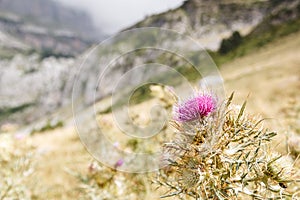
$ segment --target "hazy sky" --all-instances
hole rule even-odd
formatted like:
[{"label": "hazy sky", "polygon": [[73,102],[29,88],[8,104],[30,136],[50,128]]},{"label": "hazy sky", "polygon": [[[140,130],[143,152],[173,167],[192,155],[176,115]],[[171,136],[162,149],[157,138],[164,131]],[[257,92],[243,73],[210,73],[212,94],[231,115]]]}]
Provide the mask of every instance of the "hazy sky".
[{"label": "hazy sky", "polygon": [[90,13],[93,20],[96,26],[97,27],[104,32],[109,34],[114,33],[135,23],[145,18],[145,16],[165,11],[171,8],[175,8],[181,5],[184,0],[57,0],[65,4],[77,7],[86,10]]}]

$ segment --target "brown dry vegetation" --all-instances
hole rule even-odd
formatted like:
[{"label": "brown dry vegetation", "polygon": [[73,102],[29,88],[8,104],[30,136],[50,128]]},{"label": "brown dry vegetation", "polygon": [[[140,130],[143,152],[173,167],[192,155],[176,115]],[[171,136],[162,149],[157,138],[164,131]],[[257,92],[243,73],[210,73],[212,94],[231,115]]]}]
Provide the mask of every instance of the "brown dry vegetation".
[{"label": "brown dry vegetation", "polygon": [[[227,95],[235,90],[235,101],[240,104],[249,95],[248,99],[247,112],[255,114],[260,114],[264,117],[272,119],[266,121],[266,125],[279,132],[277,139],[274,143],[276,149],[282,153],[287,153],[286,140],[290,133],[299,131],[299,124],[300,100],[300,32],[299,32],[283,38],[256,51],[251,54],[228,63],[221,67],[221,73],[225,81],[225,86]],[[76,173],[87,173],[88,166],[92,158],[84,148],[77,136],[74,127],[65,127],[40,134],[36,134],[27,138],[36,148],[38,154],[35,160],[36,169],[33,175],[28,182],[35,188],[33,192],[36,199],[75,199],[84,198],[78,189],[79,181],[72,175],[68,171]],[[138,106],[145,106],[148,104],[142,104]]]}]

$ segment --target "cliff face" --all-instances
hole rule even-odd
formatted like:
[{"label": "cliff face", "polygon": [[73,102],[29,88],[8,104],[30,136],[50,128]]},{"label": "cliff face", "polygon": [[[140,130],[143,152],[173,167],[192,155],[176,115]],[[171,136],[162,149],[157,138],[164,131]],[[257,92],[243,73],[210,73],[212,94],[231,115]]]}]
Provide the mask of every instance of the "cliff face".
[{"label": "cliff face", "polygon": [[217,50],[222,39],[229,36],[232,32],[237,30],[244,35],[248,34],[256,25],[260,23],[269,10],[270,5],[270,1],[248,1],[212,0],[188,0],[179,8],[161,14],[148,17],[130,28],[147,27],[159,27],[176,30],[182,33],[186,33],[198,40],[203,47],[212,50]]},{"label": "cliff face", "polygon": [[37,54],[29,55],[23,55],[19,54],[10,60],[0,60],[0,122],[16,122],[21,124],[25,124],[31,122],[52,112],[60,106],[62,101],[62,96],[64,92],[64,85],[67,81],[69,71],[71,71],[74,64],[74,59],[70,58],[71,59],[62,58],[58,59],[54,58],[47,58],[42,61],[39,60],[39,56]]},{"label": "cliff face", "polygon": [[[68,52],[77,54],[87,47],[85,32],[89,30],[82,28],[81,23],[85,22],[85,16],[74,11],[58,14],[63,11],[43,11],[48,14],[38,17],[43,6],[42,2],[51,2],[47,0],[30,0],[37,3],[31,5],[40,6],[33,15],[39,20],[35,21],[24,13],[24,7],[13,6],[14,10],[8,6],[17,1],[25,2],[25,0],[0,0],[0,60],[0,124],[6,122],[29,123],[39,118],[55,111],[63,105],[70,105],[74,81],[78,80],[78,88],[74,94],[75,98],[81,101],[81,106],[88,106],[94,101],[95,88],[99,85],[96,75],[100,75],[111,61],[115,60],[101,85],[100,89],[96,91],[96,100],[105,97],[115,89],[113,83],[117,83],[122,75],[135,67],[148,63],[159,63],[179,69],[188,69],[188,63],[176,55],[158,49],[170,49],[174,47],[186,52],[189,57],[199,64],[202,51],[188,44],[179,37],[170,38],[170,35],[163,35],[154,31],[150,32],[145,31],[142,35],[129,34],[113,44],[109,42],[104,43],[104,48],[91,54],[87,51],[82,52],[80,57],[70,58],[62,58],[48,57],[42,60],[38,50],[49,46],[54,51],[62,54]],[[270,31],[274,25],[289,23],[291,19],[299,21],[299,0],[279,1],[275,0],[263,1],[254,1],[250,0],[244,1],[221,0],[217,1],[203,0],[188,0],[181,7],[158,15],[150,16],[128,29],[140,27],[159,27],[176,30],[190,35],[197,40],[207,49],[217,50],[222,39],[231,35],[233,31],[238,31],[244,35],[255,37],[265,34],[272,35]],[[137,84],[140,79],[146,80],[150,77],[161,75],[163,81],[167,77],[163,68],[150,68],[145,71],[140,71],[124,80],[124,86]],[[159,48],[155,50],[141,49],[137,47],[150,45],[159,44]],[[84,58],[88,55],[84,68],[79,72],[76,67],[83,63]],[[123,49],[139,49],[125,55]],[[178,81],[172,78],[171,74],[167,74],[173,83]],[[69,20],[69,15],[75,22],[66,24]],[[291,31],[298,30],[296,25]],[[5,4],[7,10],[3,9]],[[76,31],[77,26],[80,30]],[[32,51],[33,46],[36,50]]]},{"label": "cliff face", "polygon": [[43,26],[53,28],[69,29],[76,32],[81,36],[89,36],[93,35],[94,28],[90,18],[85,12],[80,11],[71,9],[64,6],[54,1],[50,0],[0,0],[0,10],[3,12],[8,12],[13,13],[21,17],[26,22],[31,22]]},{"label": "cliff face", "polygon": [[[290,0],[286,1],[270,0],[263,1],[251,0],[244,1],[238,0],[188,0],[181,7],[158,15],[150,16],[126,30],[143,27],[158,27],[175,30],[190,35],[200,43],[205,49],[216,50],[218,49],[223,38],[227,38],[235,31],[239,31],[242,36],[247,36],[252,35],[256,38],[261,33],[258,30],[270,24],[279,23],[284,24],[292,20],[299,18],[299,0]],[[122,55],[111,68],[112,72],[109,75],[109,80],[100,87],[104,89],[96,94],[96,98],[100,98],[109,94],[113,91],[113,83],[118,82],[120,77],[135,66],[139,66],[146,63],[158,63],[172,67],[183,67],[187,69],[189,65],[184,60],[166,52],[158,50],[149,51],[145,49],[139,49],[140,46],[147,47],[155,47],[169,50],[180,49],[186,52],[190,59],[198,65],[205,65],[202,59],[201,63],[198,58],[202,56],[202,50],[197,47],[193,48],[183,37],[170,37],[170,35],[154,31],[143,32],[143,28],[140,35],[136,37],[132,34],[126,35],[127,42],[122,41],[113,45],[108,45],[106,52],[98,52],[97,56],[90,58],[86,67],[85,73],[80,81],[85,87],[82,88],[85,94],[85,99],[87,103],[91,103],[91,97],[93,97],[93,93],[91,85],[96,85],[96,80],[92,79],[93,75],[103,71],[109,60],[112,61],[116,55]],[[140,73],[139,76],[133,76],[128,82],[128,86],[131,80],[133,82],[139,77],[151,77],[165,72],[159,72],[154,70],[150,70],[144,74]],[[131,50],[136,49],[134,53],[125,55],[121,53],[123,48]],[[266,29],[263,34],[272,34],[272,29]],[[258,35],[253,34],[257,32]]]},{"label": "cliff face", "polygon": [[92,22],[87,13],[71,9],[64,6],[51,0],[0,0],[0,31],[8,34],[16,38],[31,47],[32,50],[46,51],[67,56],[74,56],[84,51],[91,43],[91,42],[96,40],[97,32],[93,26]]},{"label": "cliff face", "polygon": [[[286,28],[285,32],[288,31],[297,31],[299,26],[300,16],[300,0],[288,0],[284,1],[272,1],[272,5],[269,13],[259,25],[255,27],[251,33],[248,35],[254,37],[261,35],[265,32],[272,31],[277,27],[286,25],[285,30]],[[292,23],[294,27],[292,27],[291,28]],[[292,28],[292,30],[288,30],[291,29]]]},{"label": "cliff face", "polygon": [[[64,89],[70,73],[74,68],[76,56],[82,54],[96,39],[97,33],[87,13],[69,8],[51,0],[0,0],[0,122],[17,122],[22,124],[27,123],[54,111],[63,103]],[[69,93],[65,95],[70,103],[70,93]]]}]

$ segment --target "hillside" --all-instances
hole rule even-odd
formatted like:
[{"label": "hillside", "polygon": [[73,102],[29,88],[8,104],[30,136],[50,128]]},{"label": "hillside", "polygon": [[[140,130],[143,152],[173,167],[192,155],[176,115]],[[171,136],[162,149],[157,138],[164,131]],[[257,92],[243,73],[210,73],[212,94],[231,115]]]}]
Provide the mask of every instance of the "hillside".
[{"label": "hillside", "polygon": [[[53,0],[16,0],[12,1],[8,0],[2,0],[0,3],[0,30],[2,35],[8,35],[16,40],[20,40],[28,46],[30,46],[31,51],[38,51],[42,53],[51,55],[51,53],[63,56],[75,56],[82,52],[90,45],[92,41],[96,41],[100,39],[97,35],[98,34],[102,35],[96,31],[88,14],[82,11],[72,9],[64,6]],[[0,54],[0,57],[6,57],[11,56],[10,54]]]},{"label": "hillside", "polygon": [[164,13],[148,17],[144,20],[136,24],[129,28],[150,27],[158,27],[176,30],[176,31],[190,35],[194,38],[205,48],[211,50],[217,50],[223,38],[230,36],[233,31],[238,31],[245,35],[249,33],[256,25],[258,25],[269,12],[272,7],[271,1],[237,1],[219,0],[215,1],[205,0],[188,0],[180,7],[176,9],[168,11]]},{"label": "hillside", "polygon": [[96,31],[88,14],[82,11],[67,7],[53,0],[1,0],[0,3],[0,97],[0,124],[10,122],[25,124],[33,121],[38,118],[51,113],[63,104],[64,100],[70,102],[71,96],[70,92],[65,90],[65,86],[68,80],[70,71],[75,70],[76,57],[83,53],[95,42],[99,40],[97,35],[102,35]]},{"label": "hillside", "polygon": [[[128,72],[133,66],[137,66],[143,63],[158,63],[176,68],[180,72],[191,81],[195,81],[201,78],[184,59],[180,59],[176,54],[161,50],[155,48],[160,48],[178,52],[177,49],[185,50],[185,58],[202,68],[203,68],[206,62],[199,62],[199,57],[203,56],[203,50],[208,50],[214,61],[218,65],[229,62],[237,57],[242,56],[261,47],[266,44],[286,35],[299,31],[299,0],[281,1],[275,1],[271,0],[267,1],[195,1],[191,0],[185,2],[180,8],[157,15],[151,16],[131,27],[125,30],[122,34],[128,38],[122,40],[112,39],[112,45],[105,47],[110,50],[105,51],[103,58],[95,55],[89,61],[87,73],[91,72],[88,77],[92,77],[94,73],[101,72],[106,65],[107,60],[111,60],[118,59],[118,62],[112,66],[113,72],[112,77],[118,77],[118,74]],[[241,42],[236,46],[232,47],[230,43],[229,53],[223,55],[218,53],[220,46],[226,37],[223,31],[227,31],[229,36],[234,33],[241,34],[240,38]],[[188,43],[184,37],[171,38],[175,35],[165,33],[163,28],[172,29],[179,32],[178,27],[182,28],[182,32],[196,40],[204,49],[197,47],[193,44]],[[106,96],[112,90],[111,79],[106,84],[104,90],[96,93],[96,97],[101,98]],[[210,47],[205,45],[201,38],[206,40],[212,36],[216,48],[213,52]],[[163,31],[159,32],[155,29],[140,29],[141,35],[131,29],[140,27],[161,27]],[[135,52],[123,54],[122,49],[136,49]],[[204,22],[196,21],[200,17],[206,16],[210,19]],[[148,78],[158,73],[150,69],[147,73]],[[169,83],[173,85],[178,84],[178,80],[173,78]],[[92,63],[100,63],[99,69],[95,69]],[[92,86],[96,80],[90,78],[89,82]],[[240,24],[242,28],[237,28],[236,24]],[[119,57],[115,57],[118,53],[123,56]],[[101,51],[96,55],[103,55]],[[135,79],[131,78],[131,85]],[[205,29],[209,32],[200,32]],[[162,76],[167,77],[171,76],[167,74]],[[248,31],[244,32],[246,25]],[[155,47],[152,49],[147,49],[147,47]],[[216,32],[221,33],[216,36]],[[87,96],[86,100],[89,101]]]},{"label": "hillside", "polygon": [[[15,55],[15,49],[19,49],[23,55],[19,55],[9,61],[0,61],[0,69],[5,78],[1,79],[2,83],[1,94],[5,97],[0,103],[0,120],[6,118],[6,122],[10,121],[28,123],[45,114],[50,114],[62,106],[70,105],[74,80],[78,80],[79,87],[74,90],[74,97],[80,100],[83,107],[90,105],[94,99],[94,94],[98,79],[94,74],[101,74],[111,60],[118,60],[107,73],[111,73],[102,85],[102,90],[98,90],[95,95],[97,100],[104,98],[114,89],[111,83],[118,81],[121,74],[131,70],[133,66],[138,66],[144,63],[158,63],[174,67],[186,76],[189,80],[196,81],[201,77],[197,75],[189,63],[172,53],[156,49],[139,48],[145,46],[155,46],[166,49],[171,48],[184,50],[188,58],[198,65],[202,65],[199,61],[200,54],[205,54],[204,50],[192,44],[186,45],[186,41],[174,40],[167,35],[161,34],[157,38],[157,33],[153,31],[145,31],[144,35],[123,33],[126,39],[112,39],[111,43],[107,42],[103,43],[101,49],[96,48],[91,55],[89,51],[84,52],[79,59],[58,59],[48,58],[40,62],[39,58],[32,54],[28,44],[21,39],[9,40],[15,42],[2,43],[9,48],[0,48],[0,54]],[[213,38],[214,49],[218,49],[223,38],[230,36],[233,31],[239,31],[242,36],[242,43],[226,55],[219,55],[215,51],[209,53],[218,65],[232,60],[237,57],[245,55],[270,42],[298,30],[299,16],[299,1],[293,0],[283,2],[270,0],[266,1],[199,1],[191,0],[185,2],[180,8],[157,15],[151,16],[132,27],[157,26],[175,29],[182,28],[182,32],[192,36],[205,47],[210,48],[202,39]],[[140,75],[143,79],[162,80],[164,76],[172,79],[170,83],[174,86],[180,82],[171,75],[164,75],[164,70],[160,68],[161,77],[154,78],[158,71],[150,69]],[[132,86],[139,80],[129,76],[126,86]],[[83,71],[78,74],[76,67],[84,63],[82,58],[86,58]],[[134,52],[123,54],[125,49],[139,49]],[[50,52],[43,52],[44,57],[53,56]],[[72,43],[66,43],[68,49],[74,49]],[[141,99],[135,98],[137,102],[147,99],[144,95]],[[4,38],[15,38],[6,34],[2,34]],[[39,112],[36,108],[42,108],[43,112]],[[54,70],[48,71],[52,64]],[[6,85],[11,85],[10,89],[6,89]],[[198,20],[201,15],[204,21]],[[17,21],[11,16],[11,21]],[[12,68],[5,68],[9,64]],[[20,99],[20,95],[25,98]],[[46,84],[50,81],[51,85]]]},{"label": "hillside", "polygon": [[[279,134],[274,142],[277,151],[286,154],[286,139],[294,136],[292,134],[299,133],[300,127],[299,117],[300,113],[299,95],[300,83],[299,71],[300,59],[297,54],[300,50],[300,32],[298,32],[282,38],[263,47],[258,51],[249,55],[239,58],[234,61],[221,66],[221,73],[224,78],[227,95],[235,90],[235,102],[240,104],[248,97],[247,113],[258,115],[268,119],[265,123],[272,130],[276,130]],[[84,150],[75,130],[73,126],[40,133],[26,139],[36,146],[41,155],[38,160],[37,171],[33,177],[28,182],[38,178],[41,186],[35,193],[38,199],[74,199],[81,195],[84,198],[97,192],[96,187],[100,191],[109,193],[114,191],[108,190],[104,190],[99,186],[94,186],[90,188],[86,188],[86,193],[82,190],[78,189],[81,182],[76,179],[79,173],[85,175],[89,174],[88,169],[91,158],[90,154]],[[108,133],[114,138],[125,143],[123,134],[116,128],[109,127]],[[151,185],[146,183],[150,194],[148,199],[159,199],[157,192]],[[136,106],[136,111],[148,109],[153,101],[149,101]],[[102,117],[106,124],[113,124],[113,118],[111,114],[107,114]],[[85,124],[86,130],[91,130],[88,124]],[[105,101],[100,101],[99,104],[105,104]],[[299,159],[296,165],[300,166]],[[67,173],[67,168],[72,174]],[[121,134],[122,138],[118,138]]]},{"label": "hillside", "polygon": [[280,3],[274,3],[273,1],[273,6],[270,10],[269,14],[265,16],[261,23],[254,27],[252,31],[247,35],[243,37],[236,35],[240,35],[235,31],[236,36],[232,35],[228,38],[223,39],[220,48],[217,53],[215,52],[210,52],[216,62],[219,64],[229,61],[233,59],[247,54],[258,49],[267,44],[277,40],[280,38],[300,30],[300,1],[296,0],[291,0],[289,1],[284,1]]}]

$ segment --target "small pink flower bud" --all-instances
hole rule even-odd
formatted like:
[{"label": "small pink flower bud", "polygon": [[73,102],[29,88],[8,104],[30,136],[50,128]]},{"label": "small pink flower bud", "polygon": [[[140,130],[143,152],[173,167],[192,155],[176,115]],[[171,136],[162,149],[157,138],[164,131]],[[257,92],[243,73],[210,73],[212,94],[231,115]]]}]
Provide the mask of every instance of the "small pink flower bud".
[{"label": "small pink flower bud", "polygon": [[124,164],[124,160],[123,159],[119,159],[115,164],[115,168],[120,167]]}]

